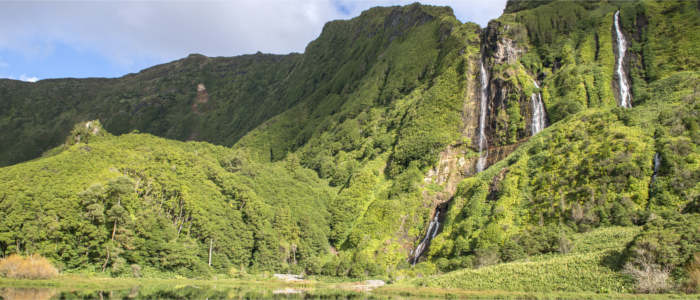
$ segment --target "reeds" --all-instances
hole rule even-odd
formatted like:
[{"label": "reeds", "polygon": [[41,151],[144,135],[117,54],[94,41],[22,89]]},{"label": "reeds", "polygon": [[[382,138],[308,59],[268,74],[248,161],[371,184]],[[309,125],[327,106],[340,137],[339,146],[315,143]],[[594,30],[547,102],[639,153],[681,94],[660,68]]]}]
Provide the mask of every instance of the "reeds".
[{"label": "reeds", "polygon": [[20,279],[46,279],[54,277],[58,275],[58,271],[49,260],[40,255],[35,254],[27,257],[23,257],[19,255],[14,254],[0,260],[0,276],[4,277]]}]

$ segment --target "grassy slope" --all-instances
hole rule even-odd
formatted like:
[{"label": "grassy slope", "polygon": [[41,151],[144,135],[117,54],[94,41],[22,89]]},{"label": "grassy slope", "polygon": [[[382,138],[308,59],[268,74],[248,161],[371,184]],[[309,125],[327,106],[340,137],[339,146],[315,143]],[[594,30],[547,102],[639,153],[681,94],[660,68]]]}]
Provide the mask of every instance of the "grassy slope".
[{"label": "grassy slope", "polygon": [[567,254],[546,255],[541,257],[536,256],[521,260],[477,269],[455,271],[447,274],[414,280],[414,284],[432,287],[457,288],[472,290],[495,290],[541,292],[580,292],[619,293],[632,291],[634,284],[630,278],[621,274],[616,263],[616,257],[640,230],[635,227],[610,227],[572,236],[573,244],[571,252]]}]

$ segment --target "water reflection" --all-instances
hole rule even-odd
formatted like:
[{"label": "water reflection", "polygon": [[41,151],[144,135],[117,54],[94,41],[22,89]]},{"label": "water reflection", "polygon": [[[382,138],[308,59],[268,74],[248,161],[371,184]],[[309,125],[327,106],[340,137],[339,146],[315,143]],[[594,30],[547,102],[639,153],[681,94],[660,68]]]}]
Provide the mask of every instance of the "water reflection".
[{"label": "water reflection", "polygon": [[47,288],[43,289],[27,288],[0,288],[0,299],[11,300],[48,300],[53,298],[57,293],[56,289],[51,289]]},{"label": "water reflection", "polygon": [[129,289],[104,291],[88,290],[59,290],[48,288],[0,288],[0,299],[9,300],[15,300],[36,299],[40,300],[59,299],[97,299],[101,300],[110,299],[205,299],[209,300],[222,299],[405,299],[404,297],[380,296],[359,292],[343,290],[319,290],[308,288],[285,287],[281,288],[272,288],[256,286],[229,286],[223,287],[186,285],[182,286],[159,287],[137,286]]}]

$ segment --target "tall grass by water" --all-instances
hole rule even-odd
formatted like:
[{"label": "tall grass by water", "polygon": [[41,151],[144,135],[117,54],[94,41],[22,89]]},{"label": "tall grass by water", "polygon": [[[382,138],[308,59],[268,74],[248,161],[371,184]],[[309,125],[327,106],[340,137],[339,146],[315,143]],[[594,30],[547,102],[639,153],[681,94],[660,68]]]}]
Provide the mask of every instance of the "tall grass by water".
[{"label": "tall grass by water", "polygon": [[52,278],[58,275],[58,271],[49,260],[39,255],[32,255],[25,257],[14,254],[0,260],[0,277],[5,277],[19,279],[47,279]]}]

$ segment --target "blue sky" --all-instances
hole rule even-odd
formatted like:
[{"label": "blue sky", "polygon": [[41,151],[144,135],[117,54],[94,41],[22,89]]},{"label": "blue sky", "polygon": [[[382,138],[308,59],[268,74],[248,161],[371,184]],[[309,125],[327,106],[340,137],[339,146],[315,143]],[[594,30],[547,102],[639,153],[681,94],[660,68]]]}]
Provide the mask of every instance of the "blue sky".
[{"label": "blue sky", "polygon": [[[415,1],[389,0],[237,0],[233,1],[181,0],[167,2],[162,0],[118,1],[46,1],[0,2],[0,77],[29,81],[51,78],[117,77],[186,56],[192,52],[212,56],[231,56],[257,52],[285,54],[291,52],[303,52],[306,44],[318,36],[325,22],[336,19],[347,19],[357,16],[362,10],[375,6],[405,5]],[[505,0],[429,0],[422,3],[451,6],[461,22],[471,21],[485,26],[487,21],[500,15],[505,5]]]}]

